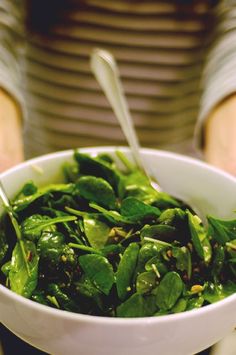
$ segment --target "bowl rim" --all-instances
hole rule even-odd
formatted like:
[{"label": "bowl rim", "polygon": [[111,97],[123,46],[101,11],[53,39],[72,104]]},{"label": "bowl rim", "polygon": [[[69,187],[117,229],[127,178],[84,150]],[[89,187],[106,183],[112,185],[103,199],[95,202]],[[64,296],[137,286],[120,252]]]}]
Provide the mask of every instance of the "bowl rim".
[{"label": "bowl rim", "polygon": [[[35,165],[39,162],[45,161],[56,158],[63,157],[68,157],[72,156],[74,151],[77,150],[83,153],[91,153],[95,155],[99,153],[111,153],[118,150],[129,153],[130,151],[129,146],[122,146],[119,145],[115,146],[99,146],[83,147],[79,148],[62,150],[50,153],[45,154],[29,159],[18,164],[10,168],[5,171],[0,173],[0,179],[4,178],[8,175],[21,169],[25,167]],[[200,158],[189,156],[182,154],[160,149],[148,148],[142,147],[144,148],[140,148],[141,153],[145,155],[149,155],[151,154],[169,158],[172,158],[188,163],[204,168],[216,173],[229,179],[232,181],[236,182],[236,175],[235,177],[229,173],[204,161],[200,160]]]},{"label": "bowl rim", "polygon": [[[179,313],[159,316],[143,317],[132,318],[130,317],[125,318],[119,317],[107,317],[90,315],[72,312],[64,310],[53,308],[49,306],[41,304],[17,294],[0,283],[0,295],[3,294],[13,302],[22,304],[23,306],[28,307],[32,310],[36,310],[49,315],[63,319],[96,324],[113,326],[121,324],[126,326],[150,324],[159,324],[167,323],[172,320],[177,322],[183,319],[195,318],[204,313],[206,315],[211,313],[225,306],[232,304],[236,302],[236,293],[216,302],[197,309],[197,308]],[[146,148],[141,148],[141,152],[145,155],[152,154],[176,159],[208,169],[232,181],[236,184],[236,177],[197,158],[191,157],[181,154],[158,149]],[[23,168],[37,164],[37,163],[56,158],[65,157],[71,157],[76,149],[67,149],[43,155],[27,160],[1,173],[0,178],[1,180]],[[125,146],[93,146],[95,147],[78,148],[79,152],[96,154],[104,152],[108,153],[117,150],[121,150],[124,152],[130,152],[129,148]]]},{"label": "bowl rim", "polygon": [[17,294],[6,287],[0,284],[0,294],[4,294],[7,298],[16,303],[19,303],[25,307],[30,308],[31,311],[40,311],[41,314],[51,315],[57,318],[68,320],[90,323],[91,322],[95,324],[102,325],[107,326],[105,325],[113,326],[122,324],[131,325],[135,325],[140,324],[140,326],[146,324],[160,324],[167,323],[170,321],[178,322],[182,320],[193,319],[203,314],[206,316],[211,314],[223,307],[228,306],[236,302],[236,293],[225,298],[212,304],[179,313],[159,316],[141,317],[137,317],[133,318],[129,317],[116,317],[98,316],[90,315],[79,313],[72,312],[64,310],[53,308],[49,306],[41,304]]}]

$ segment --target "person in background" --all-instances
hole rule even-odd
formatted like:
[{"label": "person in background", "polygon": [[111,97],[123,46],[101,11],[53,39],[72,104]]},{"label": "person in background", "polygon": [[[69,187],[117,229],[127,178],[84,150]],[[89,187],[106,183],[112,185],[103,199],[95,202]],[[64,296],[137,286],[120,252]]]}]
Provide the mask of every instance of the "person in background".
[{"label": "person in background", "polygon": [[0,7],[0,171],[20,162],[24,159],[57,150],[86,146],[126,144],[118,122],[114,116],[90,69],[89,58],[93,48],[98,47],[111,51],[118,62],[125,91],[140,141],[142,146],[164,149],[198,157],[231,173],[236,174],[236,18],[236,2],[231,0],[154,0],[143,1],[137,0],[40,0],[1,0]]},{"label": "person in background", "polygon": [[62,149],[93,145],[123,145],[125,141],[119,125],[92,74],[89,65],[89,57],[93,47],[101,47],[111,51],[117,60],[129,105],[142,146],[160,148],[190,155],[196,154],[196,150],[193,146],[193,137],[195,128],[195,141],[202,150],[204,159],[232,173],[236,172],[235,160],[234,156],[236,151],[234,135],[236,123],[234,117],[236,103],[235,92],[236,82],[235,63],[236,59],[235,42],[236,34],[235,13],[236,9],[233,1],[192,0],[188,1],[159,1],[119,0],[115,2],[104,0],[47,0],[36,1],[2,0],[0,7],[1,42],[0,47],[0,84],[1,88],[0,103],[0,154],[1,170],[23,160],[22,127],[23,125],[25,154],[26,158]]}]

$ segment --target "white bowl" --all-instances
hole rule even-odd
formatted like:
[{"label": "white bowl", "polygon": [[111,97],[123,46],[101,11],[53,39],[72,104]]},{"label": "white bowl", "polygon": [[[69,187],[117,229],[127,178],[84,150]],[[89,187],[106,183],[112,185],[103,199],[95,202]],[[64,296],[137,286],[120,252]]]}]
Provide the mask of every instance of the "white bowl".
[{"label": "white bowl", "polygon": [[[217,342],[230,332],[236,325],[236,294],[214,304],[206,306],[200,309],[172,315],[156,317],[129,319],[100,317],[76,314],[50,308],[19,296],[0,284],[0,321],[14,333],[21,338],[32,345],[50,354],[63,355],[67,354],[94,355],[166,355],[170,354],[179,355],[184,355],[196,353]],[[236,179],[225,173],[199,161],[186,157],[166,152],[147,149],[143,149],[142,152],[152,175],[156,177],[164,190],[195,206],[201,214],[211,214],[219,217],[231,218],[236,207]],[[72,160],[73,151],[65,151],[43,156],[21,164],[0,175],[9,197],[13,197],[27,180],[33,180],[39,185],[62,181],[61,164],[67,160]],[[98,152],[104,152],[113,153],[117,147],[96,148],[82,149],[81,151],[94,154]],[[128,149],[123,150],[128,153]]]}]

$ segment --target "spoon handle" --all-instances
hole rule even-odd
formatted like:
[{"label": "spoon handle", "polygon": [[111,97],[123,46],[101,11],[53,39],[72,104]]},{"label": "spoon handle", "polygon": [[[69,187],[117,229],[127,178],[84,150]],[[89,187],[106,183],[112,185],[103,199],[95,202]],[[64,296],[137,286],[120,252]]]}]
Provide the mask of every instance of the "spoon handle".
[{"label": "spoon handle", "polygon": [[102,88],[115,114],[118,119],[124,134],[130,147],[135,162],[139,168],[147,175],[144,165],[139,152],[140,148],[139,144],[134,128],[133,123],[128,107],[123,91],[122,86],[120,81],[120,77],[118,67],[113,56],[108,51],[101,49],[94,49],[91,56],[91,67],[94,74],[98,82]]},{"label": "spoon handle", "polygon": [[6,193],[2,183],[0,180],[0,198],[2,201],[3,205],[5,208],[9,216],[13,226],[16,233],[17,239],[20,240],[21,240],[21,234],[19,225],[14,215],[13,210]]}]

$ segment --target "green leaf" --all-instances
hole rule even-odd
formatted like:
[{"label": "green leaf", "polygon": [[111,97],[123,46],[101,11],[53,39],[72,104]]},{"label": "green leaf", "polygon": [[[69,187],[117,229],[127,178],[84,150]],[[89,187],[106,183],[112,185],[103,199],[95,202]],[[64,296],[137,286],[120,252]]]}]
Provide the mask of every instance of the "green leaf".
[{"label": "green leaf", "polygon": [[152,218],[159,217],[161,211],[157,208],[149,205],[137,199],[132,197],[128,197],[122,201],[120,211],[121,211],[121,215],[127,218],[133,222],[140,223],[143,219],[148,218]]},{"label": "green leaf", "polygon": [[138,258],[138,263],[142,265],[144,267],[147,261],[153,257],[158,255],[159,249],[157,245],[153,243],[145,242],[141,247]]},{"label": "green leaf", "polygon": [[175,227],[163,224],[159,224],[157,225],[150,225],[152,226],[147,225],[142,228],[141,233],[141,238],[154,238],[165,241],[170,242],[176,239],[177,235],[178,236],[176,232],[177,232]]},{"label": "green leaf", "polygon": [[1,271],[5,276],[7,278],[9,277],[9,273],[11,268],[11,260],[8,261],[4,264],[2,265],[1,270]]},{"label": "green leaf", "polygon": [[79,305],[69,296],[64,292],[61,289],[57,284],[51,283],[53,284],[49,284],[48,289],[48,294],[53,297],[55,297],[58,303],[62,309],[73,312],[79,312],[80,310]]},{"label": "green leaf", "polygon": [[145,270],[148,271],[154,270],[155,272],[161,276],[165,275],[168,271],[168,269],[166,265],[160,260],[160,256],[155,256],[150,259],[149,259],[145,265]]},{"label": "green leaf", "polygon": [[[29,241],[20,241],[17,242],[12,254],[11,265],[9,275],[10,289],[18,294],[23,296],[29,298],[37,285],[38,273],[38,267],[39,257],[37,253],[36,248],[33,242]],[[27,261],[27,268],[25,262],[24,257],[22,254],[22,249],[20,245],[20,242],[23,244],[23,248],[26,254]]]},{"label": "green leaf", "polygon": [[215,218],[211,216],[208,216],[207,218],[209,225],[208,230],[208,234],[220,244],[224,245],[227,242],[236,238],[236,219],[232,220],[224,220]]},{"label": "green leaf", "polygon": [[25,196],[29,196],[35,194],[37,192],[38,188],[33,181],[28,181],[30,182],[25,183],[20,193],[21,193]]},{"label": "green leaf", "polygon": [[123,216],[118,212],[113,210],[107,210],[104,208],[94,203],[90,203],[89,206],[94,209],[102,213],[103,217],[110,221],[112,223],[116,225],[130,225],[135,224],[127,218]]},{"label": "green leaf", "polygon": [[78,180],[76,185],[78,189],[81,196],[91,202],[93,202],[97,203],[105,208],[114,209],[116,204],[116,198],[115,193],[112,187],[107,181],[102,178],[98,178],[93,176],[83,176]]},{"label": "green leaf", "polygon": [[150,181],[145,174],[138,169],[136,168],[124,178],[125,191],[125,195],[129,197],[133,197],[145,203],[150,204],[157,200],[159,192],[152,187],[150,183]]},{"label": "green leaf", "polygon": [[191,278],[192,270],[191,254],[190,253],[187,247],[182,246],[184,247],[179,248],[177,247],[173,247],[172,252],[173,257],[177,258],[176,259],[176,268],[181,271],[186,271],[189,279]]},{"label": "green leaf", "polygon": [[62,166],[66,181],[70,183],[70,182],[75,183],[77,181],[79,174],[78,168],[78,164],[76,162],[72,162],[66,161]]},{"label": "green leaf", "polygon": [[136,267],[139,250],[139,245],[135,243],[131,243],[127,248],[124,253],[118,266],[118,267],[116,275],[116,281],[117,291],[119,299],[124,300],[130,292],[132,288],[131,281]]},{"label": "green leaf", "polygon": [[0,266],[3,261],[6,255],[8,248],[8,244],[6,240],[6,236],[3,230],[0,230]]},{"label": "green leaf", "polygon": [[206,301],[210,303],[214,303],[223,299],[235,293],[236,293],[236,283],[230,282],[227,283],[223,285],[221,284],[208,283],[207,286],[204,291],[203,296]]},{"label": "green leaf", "polygon": [[218,245],[213,249],[213,253],[212,270],[212,274],[216,280],[217,279],[219,278],[224,265],[225,259],[225,251],[224,246],[220,245]]},{"label": "green leaf", "polygon": [[168,208],[163,211],[160,216],[158,220],[159,223],[163,225],[167,225],[172,227],[175,228],[176,233],[178,241],[185,245],[190,241],[189,238],[189,231],[188,220],[187,216],[186,211],[184,211],[180,208]]},{"label": "green leaf", "polygon": [[70,221],[73,221],[77,219],[75,216],[70,216],[68,215],[59,217],[51,218],[47,216],[37,214],[33,214],[35,215],[32,215],[28,218],[24,220],[21,226],[21,230],[22,236],[23,237],[30,240],[36,240],[40,238],[42,231],[51,226],[58,223],[62,223]]},{"label": "green leaf", "polygon": [[177,313],[184,312],[186,310],[187,304],[187,300],[183,298],[180,298],[176,303],[171,309],[171,313]]},{"label": "green leaf", "polygon": [[100,309],[104,309],[104,305],[102,299],[102,294],[94,285],[88,278],[82,276],[79,281],[75,282],[76,292],[80,295],[86,298],[93,299]]},{"label": "green leaf", "polygon": [[63,248],[65,245],[65,238],[63,234],[57,231],[53,232],[44,232],[39,239],[37,246],[37,249],[39,253],[41,258],[46,258],[52,262],[54,263],[58,262],[61,256]]},{"label": "green leaf", "polygon": [[137,293],[145,294],[146,293],[150,292],[153,288],[157,286],[157,278],[156,274],[152,271],[146,271],[148,272],[144,272],[138,275],[136,282],[136,287]]},{"label": "green leaf", "polygon": [[85,274],[90,280],[98,289],[99,290],[105,294],[108,295],[114,282],[114,274],[112,266],[105,257],[102,256],[97,254],[86,254],[88,255],[83,255],[79,257],[79,263],[81,266]]},{"label": "green leaf", "polygon": [[50,193],[56,192],[67,193],[71,193],[74,189],[74,184],[51,184],[37,190],[33,195],[22,195],[22,194],[15,199],[12,204],[13,206],[14,211],[18,212],[23,210],[26,208],[33,202],[44,195]]},{"label": "green leaf", "polygon": [[186,311],[194,309],[201,308],[203,305],[204,301],[204,297],[201,295],[199,295],[192,298],[189,298],[187,302],[187,304]]},{"label": "green leaf", "polygon": [[211,260],[212,254],[212,250],[211,245],[208,239],[207,233],[204,228],[199,217],[197,215],[193,215],[191,212],[187,211],[188,218],[190,231],[191,233],[192,241],[195,249],[199,257],[207,264],[209,264]]},{"label": "green leaf", "polygon": [[74,159],[78,162],[79,166],[79,173],[84,175],[88,175],[102,178],[109,182],[109,183],[115,190],[117,193],[119,190],[119,186],[121,178],[121,175],[118,169],[114,169],[110,164],[101,159],[97,158],[93,158],[86,154],[81,153],[77,150],[74,154]]},{"label": "green leaf", "polygon": [[155,300],[155,296],[151,295],[146,296],[140,295],[142,294],[135,293],[123,303],[117,307],[117,316],[120,317],[144,317],[151,316],[155,313],[156,309]]},{"label": "green leaf", "polygon": [[156,198],[153,202],[153,206],[154,205],[159,208],[163,210],[170,208],[181,207],[182,203],[181,203],[176,199],[172,196],[171,197],[168,193],[161,191],[159,191]]},{"label": "green leaf", "polygon": [[48,299],[47,299],[44,291],[40,290],[36,290],[38,289],[34,290],[31,296],[31,298],[32,300],[41,304],[46,305],[48,306],[49,304]]},{"label": "green leaf", "polygon": [[157,288],[156,295],[156,303],[158,307],[162,310],[169,310],[174,306],[178,299],[181,295],[183,290],[183,283],[178,273],[174,272],[168,272],[163,278]]},{"label": "green leaf", "polygon": [[98,220],[99,219],[92,218],[88,215],[86,216],[85,216],[83,220],[84,222],[84,228],[86,236],[91,246],[91,247],[95,248],[100,249],[105,246],[106,243],[111,229],[108,225]]}]

